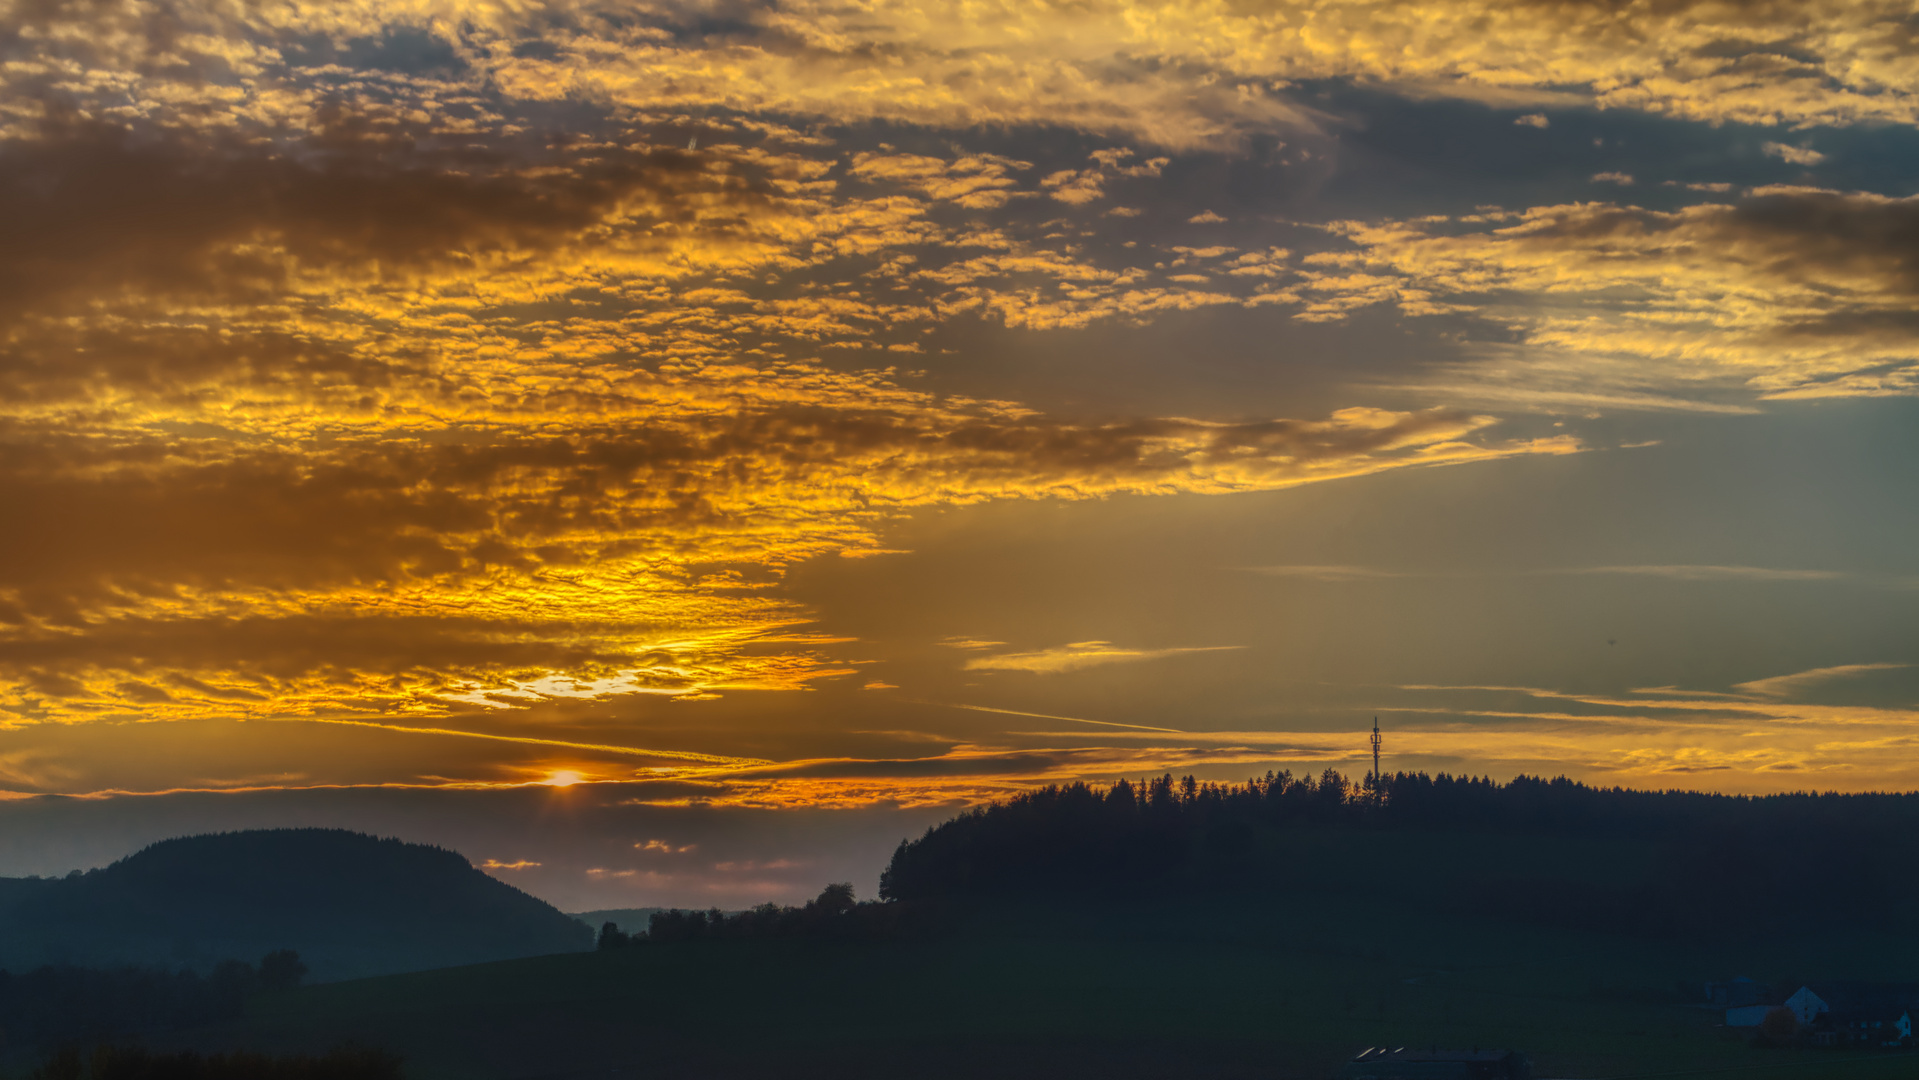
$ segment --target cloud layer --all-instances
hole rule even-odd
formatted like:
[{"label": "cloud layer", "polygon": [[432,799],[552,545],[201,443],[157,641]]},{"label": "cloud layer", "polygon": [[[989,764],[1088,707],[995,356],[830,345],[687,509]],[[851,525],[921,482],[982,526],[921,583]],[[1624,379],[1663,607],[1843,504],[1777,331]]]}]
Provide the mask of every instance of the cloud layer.
[{"label": "cloud layer", "polygon": [[[800,749],[765,733],[710,733],[634,703],[814,689],[863,676],[870,642],[825,632],[784,587],[797,566],[888,553],[889,531],[910,514],[991,502],[1256,492],[1437,465],[1573,454],[1587,443],[1526,413],[1754,412],[1777,400],[1919,393],[1914,199],[1807,187],[1670,186],[1642,164],[1578,169],[1581,196],[1465,213],[1302,221],[1259,201],[1331,178],[1356,119],[1329,111],[1334,87],[1486,104],[1512,138],[1554,138],[1605,109],[1776,127],[1754,153],[1798,170],[1828,161],[1792,128],[1919,122],[1909,4],[1247,3],[474,4],[428,0],[237,4],[216,0],[50,0],[0,8],[0,502],[22,527],[0,531],[0,728],[0,784],[19,793],[314,786],[477,787],[620,781],[638,803],[948,806],[1047,778],[1338,759],[1334,739],[1107,723],[1119,736],[837,730]],[[1044,386],[1056,349],[1083,349],[1119,382],[1134,330],[1252,324],[1257,370],[1199,412],[1172,405],[1117,409],[972,387]],[[1016,625],[945,656],[948,670],[1049,688],[1211,648],[1207,630],[1128,647],[1130,627],[1030,632]],[[1289,382],[1317,348],[1351,365],[1301,409],[1245,406],[1240,385]],[[1752,582],[1818,574],[1646,561],[1584,572]],[[108,733],[159,719],[183,734],[139,742],[158,771],[92,765]],[[1278,332],[1362,324],[1429,336],[1339,353]],[[1202,383],[1232,334],[1167,345],[1169,382]],[[1278,578],[1396,580],[1333,556],[1262,571]],[[270,721],[286,752],[220,753],[235,720]],[[1749,714],[1809,686],[1810,674],[1741,684]],[[634,710],[597,728],[582,717],[611,701]],[[996,381],[980,373],[1024,365],[1047,376]]]},{"label": "cloud layer", "polygon": [[[43,116],[0,153],[0,181],[17,207],[0,252],[0,497],[32,526],[0,539],[0,715],[12,723],[117,718],[429,716],[560,699],[798,687],[853,671],[775,590],[784,568],[807,558],[881,550],[880,527],[912,509],[993,500],[1270,489],[1391,469],[1575,450],[1575,440],[1492,437],[1493,418],[1466,410],[1348,407],[1316,419],[1064,421],[1009,403],[918,390],[891,359],[926,355],[922,341],[953,322],[1044,328],[1203,306],[1264,304],[1257,274],[1221,293],[1184,268],[1237,249],[1180,247],[1166,268],[1124,264],[1056,237],[1057,222],[975,217],[1049,191],[1025,163],[989,156],[838,153],[755,135],[689,151],[602,115],[611,142],[576,148],[565,136],[382,112],[365,102],[317,104],[305,130],[260,143],[219,131]],[[874,354],[868,364],[832,364],[825,349]]]},{"label": "cloud layer", "polygon": [[881,120],[933,126],[1045,125],[1108,133],[1174,148],[1229,143],[1259,130],[1312,130],[1318,119],[1290,90],[1300,80],[1349,79],[1419,93],[1519,105],[1587,104],[1707,120],[1793,125],[1915,120],[1915,63],[1908,7],[1893,0],[1847,3],[1524,3],[1489,11],[1479,3],[1346,0],[1159,5],[1122,2],[969,5],[902,0],[854,5],[733,3],[717,9],[668,2],[631,5],[582,0],[538,8],[385,0],[312,6],[121,0],[111,3],[17,5],[0,24],[0,47],[12,54],[5,95],[17,120],[48,100],[165,122],[250,128],[296,125],[325,96],[369,95],[391,103],[397,117],[428,107],[466,125],[484,124],[501,102],[602,103],[627,110],[689,114],[717,110],[852,123]]},{"label": "cloud layer", "polygon": [[1337,225],[1357,250],[1310,255],[1304,318],[1336,319],[1367,305],[1391,304],[1410,316],[1472,318],[1482,324],[1480,356],[1420,385],[1482,401],[1570,410],[1605,408],[1738,411],[1761,399],[1914,394],[1919,388],[1919,343],[1910,313],[1919,297],[1919,199],[1776,186],[1752,191],[1735,203],[1704,203],[1666,212],[1602,202],[1567,204],[1441,220]]}]

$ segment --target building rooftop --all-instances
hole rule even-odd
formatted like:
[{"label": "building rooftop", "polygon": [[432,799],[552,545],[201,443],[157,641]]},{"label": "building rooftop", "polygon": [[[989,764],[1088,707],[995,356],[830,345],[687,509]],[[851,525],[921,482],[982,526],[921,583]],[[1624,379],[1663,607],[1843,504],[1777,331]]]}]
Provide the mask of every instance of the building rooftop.
[{"label": "building rooftop", "polygon": [[1372,1062],[1385,1060],[1399,1062],[1501,1062],[1514,1055],[1513,1051],[1500,1049],[1484,1050],[1454,1050],[1376,1047],[1366,1049],[1352,1058],[1352,1062]]}]

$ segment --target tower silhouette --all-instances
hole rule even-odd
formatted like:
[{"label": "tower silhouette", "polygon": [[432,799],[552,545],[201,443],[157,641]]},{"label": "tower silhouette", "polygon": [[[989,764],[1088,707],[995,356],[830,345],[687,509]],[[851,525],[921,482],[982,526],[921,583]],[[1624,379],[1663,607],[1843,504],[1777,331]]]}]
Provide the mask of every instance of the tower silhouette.
[{"label": "tower silhouette", "polygon": [[1376,793],[1382,784],[1382,777],[1380,771],[1380,759],[1382,743],[1382,739],[1376,715],[1371,736],[1371,746],[1373,757],[1372,784]]}]

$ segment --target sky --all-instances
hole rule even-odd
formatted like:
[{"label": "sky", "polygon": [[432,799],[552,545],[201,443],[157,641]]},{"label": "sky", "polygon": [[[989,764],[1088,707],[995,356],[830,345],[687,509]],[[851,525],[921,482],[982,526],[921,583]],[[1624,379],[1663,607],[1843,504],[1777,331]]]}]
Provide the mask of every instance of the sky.
[{"label": "sky", "polygon": [[65,873],[183,832],[318,823],[443,844],[564,909],[795,901],[843,879],[868,896],[893,846],[963,808],[1038,784],[1163,773],[1233,781],[1275,770],[1363,775],[1375,716],[1393,769],[1742,793],[1919,789],[1919,10],[1909,0],[1434,2],[1368,0],[619,2],[0,0],[0,831],[0,874]]}]

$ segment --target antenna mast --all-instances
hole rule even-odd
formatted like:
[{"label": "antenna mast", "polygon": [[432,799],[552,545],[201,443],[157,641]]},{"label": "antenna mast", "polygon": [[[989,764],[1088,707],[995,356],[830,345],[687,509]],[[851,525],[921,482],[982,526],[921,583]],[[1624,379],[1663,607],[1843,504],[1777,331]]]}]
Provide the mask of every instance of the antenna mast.
[{"label": "antenna mast", "polygon": [[1382,739],[1376,715],[1371,736],[1371,746],[1374,766],[1372,776],[1375,795],[1379,792],[1382,782],[1380,770],[1380,759],[1382,743]]}]

